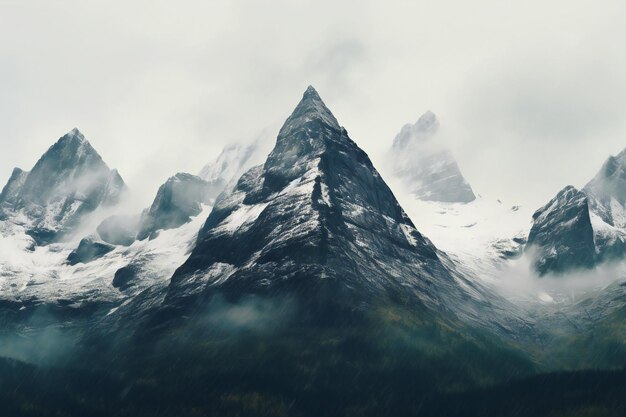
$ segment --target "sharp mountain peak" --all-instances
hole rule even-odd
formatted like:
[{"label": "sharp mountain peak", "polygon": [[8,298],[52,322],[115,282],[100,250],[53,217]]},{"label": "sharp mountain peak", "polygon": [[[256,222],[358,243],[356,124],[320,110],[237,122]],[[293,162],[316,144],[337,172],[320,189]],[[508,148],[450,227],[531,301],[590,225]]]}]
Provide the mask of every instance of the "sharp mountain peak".
[{"label": "sharp mountain peak", "polygon": [[328,127],[339,130],[340,126],[332,113],[328,108],[316,90],[310,85],[304,93],[301,100],[283,126],[278,136],[285,136],[291,134],[297,129],[303,127],[308,124],[320,122]]}]

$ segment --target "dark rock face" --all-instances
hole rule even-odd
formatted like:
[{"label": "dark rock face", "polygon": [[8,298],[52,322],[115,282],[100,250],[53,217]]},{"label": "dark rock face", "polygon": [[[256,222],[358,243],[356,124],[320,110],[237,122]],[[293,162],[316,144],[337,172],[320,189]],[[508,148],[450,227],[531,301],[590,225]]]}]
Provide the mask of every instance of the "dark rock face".
[{"label": "dark rock face", "polygon": [[202,210],[201,203],[208,204],[210,199],[211,185],[199,177],[185,173],[178,173],[166,181],[159,189],[151,206],[142,216],[140,228],[136,238],[142,240],[148,237],[154,237],[158,230],[165,230],[178,227],[188,222],[190,218],[199,214]]},{"label": "dark rock face", "polygon": [[[584,267],[588,268],[598,263],[623,257],[626,251],[626,149],[615,156],[609,157],[595,177],[580,191],[568,186],[549,203],[535,214],[535,223],[529,239],[529,246],[532,242],[536,248],[544,248],[539,250],[536,266],[539,273],[544,274],[550,272],[563,272],[568,269]],[[536,237],[535,241],[531,242],[532,237]]]},{"label": "dark rock face", "polygon": [[99,242],[93,237],[88,237],[81,240],[78,247],[68,255],[67,261],[69,265],[75,265],[79,263],[87,263],[99,258],[114,250],[114,246],[108,244],[104,242]]},{"label": "dark rock face", "polygon": [[29,221],[30,232],[41,243],[53,241],[76,226],[82,217],[99,207],[112,205],[118,202],[121,194],[125,189],[125,185],[117,170],[110,170],[95,150],[78,130],[75,129],[62,137],[40,158],[31,171],[27,173],[16,169],[4,189],[0,199],[0,211],[5,219],[16,213],[22,213]]},{"label": "dark rock face", "polygon": [[439,123],[436,116],[431,112],[427,112],[419,118],[414,125],[406,124],[395,138],[389,158],[397,176],[401,178],[413,194],[419,199],[429,201],[469,203],[476,198],[471,187],[464,178],[455,159],[450,151],[437,142],[436,135],[439,129]]},{"label": "dark rock face", "polygon": [[140,267],[132,263],[128,265],[117,270],[114,276],[112,283],[113,287],[117,288],[122,291],[123,291],[131,287],[136,277],[138,272],[140,271]]},{"label": "dark rock face", "polygon": [[463,296],[441,259],[441,255],[428,239],[418,232],[366,155],[348,136],[311,86],[279,132],[275,147],[263,166],[254,167],[241,177],[232,193],[220,197],[199,234],[196,246],[188,259],[175,273],[168,290],[167,303],[185,303],[186,297],[217,291],[238,297],[247,294],[297,294],[307,306],[328,315],[336,308],[360,309],[376,298],[410,298],[412,302],[437,308],[443,305],[443,297],[460,300]]},{"label": "dark rock face", "polygon": [[594,241],[594,232],[590,218],[588,200],[586,194],[569,185],[563,189],[547,204],[535,212],[533,216],[534,223],[530,232],[526,248],[536,251],[535,269],[542,275],[549,273],[560,273],[573,268],[589,268],[595,265],[596,257],[596,249]]}]

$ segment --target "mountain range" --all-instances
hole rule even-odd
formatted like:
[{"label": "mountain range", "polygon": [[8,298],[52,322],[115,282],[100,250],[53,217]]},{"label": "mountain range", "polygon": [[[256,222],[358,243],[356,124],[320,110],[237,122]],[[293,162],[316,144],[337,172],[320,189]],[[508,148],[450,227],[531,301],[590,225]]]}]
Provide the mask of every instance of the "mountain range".
[{"label": "mountain range", "polygon": [[[160,186],[150,206],[140,212],[128,212],[121,202],[129,192],[118,171],[110,169],[77,128],[60,138],[28,172],[15,168],[0,197],[0,357],[12,358],[0,365],[9,370],[0,385],[12,381],[34,387],[8,400],[22,415],[41,409],[52,415],[382,415],[484,415],[457,394],[546,373],[548,381],[560,380],[551,371],[582,370],[586,382],[599,380],[588,369],[614,370],[626,366],[626,287],[619,269],[609,270],[617,278],[571,297],[560,297],[563,286],[551,292],[545,287],[527,297],[511,297],[502,287],[516,287],[519,266],[529,261],[532,280],[568,282],[569,274],[615,266],[624,253],[626,187],[625,152],[611,158],[582,190],[569,186],[531,216],[526,208],[476,196],[450,151],[438,141],[439,120],[429,111],[413,125],[405,125],[392,143],[387,157],[393,161],[390,179],[410,192],[397,196],[367,155],[342,127],[313,87],[309,87],[278,133],[274,147],[260,164],[262,150],[258,142],[229,146],[197,175],[178,172]],[[607,399],[591,388],[583,401],[547,408],[544,413],[573,411],[581,413]],[[68,389],[59,403],[42,393],[54,391],[46,385],[58,378]],[[497,415],[513,415],[528,406],[512,387],[507,395],[521,408]],[[580,385],[568,381],[554,394],[571,397]],[[98,382],[88,388],[75,382],[84,379]],[[24,375],[44,375],[24,381]]]}]

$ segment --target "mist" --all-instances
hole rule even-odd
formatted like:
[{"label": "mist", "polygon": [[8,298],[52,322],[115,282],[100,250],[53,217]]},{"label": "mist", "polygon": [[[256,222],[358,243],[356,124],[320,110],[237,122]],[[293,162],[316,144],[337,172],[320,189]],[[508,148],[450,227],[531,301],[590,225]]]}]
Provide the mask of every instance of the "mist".
[{"label": "mist", "polygon": [[266,126],[281,126],[308,84],[313,84],[351,136],[377,163],[404,123],[413,122],[428,108],[439,115],[443,131],[468,181],[481,194],[538,206],[566,184],[582,186],[608,156],[625,147],[623,111],[626,98],[626,59],[617,40],[626,38],[626,5],[618,1],[538,2],[513,3],[484,0],[470,4],[450,1],[390,2],[306,2],[297,6],[283,0],[260,4],[242,1],[186,2],[180,5],[162,1],[92,2],[66,1],[4,1],[0,7],[0,107],[0,177],[7,179],[14,165],[28,170],[53,141],[74,127],[79,127],[110,167],[116,167],[145,207],[164,179],[180,171],[196,173],[228,143],[253,140]]},{"label": "mist", "polygon": [[59,366],[72,359],[72,355],[78,348],[80,337],[72,328],[61,322],[44,307],[36,307],[17,327],[4,326],[0,333],[0,357],[10,358],[38,365]]},{"label": "mist", "polygon": [[529,302],[547,305],[561,305],[573,303],[588,297],[612,284],[626,279],[626,261],[618,260],[611,262],[606,262],[590,269],[580,269],[568,271],[564,274],[557,274],[551,273],[540,277],[533,268],[534,254],[531,248],[518,258],[503,264],[499,272],[500,278],[494,282],[495,286],[506,298],[511,299],[525,305]]}]

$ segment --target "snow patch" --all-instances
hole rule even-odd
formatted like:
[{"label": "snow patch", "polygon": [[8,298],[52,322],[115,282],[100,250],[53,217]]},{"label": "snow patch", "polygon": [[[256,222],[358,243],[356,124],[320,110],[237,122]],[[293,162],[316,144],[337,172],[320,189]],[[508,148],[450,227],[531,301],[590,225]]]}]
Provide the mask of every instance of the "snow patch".
[{"label": "snow patch", "polygon": [[412,246],[416,247],[417,243],[415,239],[411,234],[414,229],[413,228],[406,224],[400,224],[401,228],[406,238],[408,243]]},{"label": "snow patch", "polygon": [[219,225],[217,230],[233,233],[245,224],[254,222],[268,205],[270,203],[261,203],[254,205],[243,205],[233,212],[225,219]]}]

